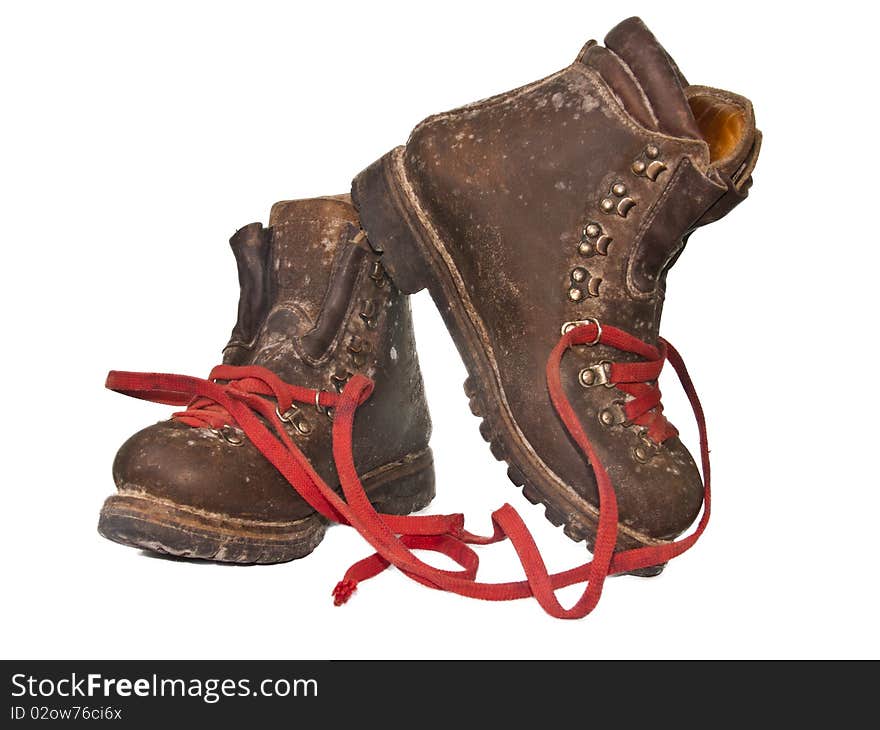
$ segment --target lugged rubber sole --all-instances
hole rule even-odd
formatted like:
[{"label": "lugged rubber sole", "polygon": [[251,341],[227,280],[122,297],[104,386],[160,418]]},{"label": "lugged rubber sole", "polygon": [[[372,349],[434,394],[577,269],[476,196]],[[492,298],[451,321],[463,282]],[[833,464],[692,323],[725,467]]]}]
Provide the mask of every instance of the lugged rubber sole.
[{"label": "lugged rubber sole", "polygon": [[[110,541],[164,555],[226,563],[249,564],[270,564],[290,561],[309,555],[322,540],[327,526],[326,520],[317,513],[288,523],[246,520],[200,510],[133,490],[123,490],[105,501],[99,517],[98,532]],[[435,487],[432,452],[427,450],[373,470],[362,476],[362,483],[372,503],[378,511],[393,514],[407,514],[425,508],[434,497]]]},{"label": "lugged rubber sole", "polygon": [[[482,323],[468,300],[462,280],[441,239],[407,180],[402,161],[403,148],[399,146],[369,166],[353,180],[352,198],[371,246],[382,256],[383,266],[401,291],[411,294],[427,287],[439,310],[468,371],[465,389],[473,413],[481,419],[480,432],[496,459],[506,462],[508,478],[531,503],[543,505],[547,519],[575,541],[585,541],[592,552],[598,518],[598,510],[560,480],[537,456],[518,428],[506,403],[496,363],[492,360]],[[620,523],[617,549],[622,550],[664,543]],[[643,577],[658,575],[665,566],[660,565],[632,572]]]}]

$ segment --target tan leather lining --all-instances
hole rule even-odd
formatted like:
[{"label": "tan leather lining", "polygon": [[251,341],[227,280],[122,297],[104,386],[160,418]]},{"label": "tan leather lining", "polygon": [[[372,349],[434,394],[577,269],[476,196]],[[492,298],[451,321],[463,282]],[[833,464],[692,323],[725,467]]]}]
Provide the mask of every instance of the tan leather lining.
[{"label": "tan leather lining", "polygon": [[746,116],[742,109],[715,97],[704,95],[690,97],[689,102],[698,126],[710,149],[710,158],[713,163],[728,157],[734,152],[744,133],[746,125]]}]

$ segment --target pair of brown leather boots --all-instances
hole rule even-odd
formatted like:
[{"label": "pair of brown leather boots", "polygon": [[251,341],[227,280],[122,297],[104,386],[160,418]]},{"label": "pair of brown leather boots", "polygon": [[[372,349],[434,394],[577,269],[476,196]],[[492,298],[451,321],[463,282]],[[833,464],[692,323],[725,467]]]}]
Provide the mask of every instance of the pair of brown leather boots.
[{"label": "pair of brown leather boots", "polygon": [[[357,584],[391,564],[425,585],[489,600],[534,596],[553,616],[580,617],[596,606],[605,576],[616,573],[654,574],[696,540],[708,519],[708,462],[701,408],[678,355],[658,334],[667,273],[693,230],[725,215],[747,195],[761,140],[749,100],[729,92],[690,84],[644,24],[634,17],[613,28],[602,46],[589,41],[572,65],[538,82],[422,121],[404,145],[393,150],[355,177],[351,194],[274,204],[267,229],[254,222],[231,237],[241,288],[237,321],[220,365],[207,378],[111,372],[108,388],[183,408],[175,415],[132,436],[119,451],[112,470],[118,491],[102,508],[98,531],[116,542],[171,555],[240,563],[274,563],[303,557],[317,547],[329,522],[349,523],[363,534],[376,553],[352,568],[334,592],[338,603],[347,599]],[[545,505],[547,519],[593,550],[591,563],[550,576],[517,513],[506,505],[494,514],[495,534],[482,537],[467,532],[460,515],[405,516],[428,505],[434,494],[430,425],[406,295],[428,287],[470,372],[464,388],[494,456],[509,463],[508,475],[531,502]],[[705,485],[694,461],[664,416],[656,380],[667,358],[680,374],[700,424]],[[511,539],[526,572],[523,580],[505,584],[479,583],[474,544]],[[577,581],[587,584],[582,598],[569,610],[558,605],[553,590]],[[440,571],[416,557],[419,550],[441,551],[460,564],[462,570]],[[676,541],[701,512],[698,530]]]}]

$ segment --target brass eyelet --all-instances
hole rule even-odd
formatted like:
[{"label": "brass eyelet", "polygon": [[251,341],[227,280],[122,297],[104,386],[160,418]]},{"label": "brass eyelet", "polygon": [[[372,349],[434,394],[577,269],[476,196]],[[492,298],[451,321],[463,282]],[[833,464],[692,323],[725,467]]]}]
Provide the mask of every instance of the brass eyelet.
[{"label": "brass eyelet", "polygon": [[564,323],[561,328],[561,334],[565,335],[577,327],[591,324],[595,325],[597,329],[596,337],[592,341],[585,343],[579,343],[585,346],[593,346],[599,344],[602,336],[602,324],[595,318],[588,318],[581,320],[569,321]]},{"label": "brass eyelet", "polygon": [[283,415],[276,404],[275,411],[277,416],[281,421],[294,427],[300,434],[307,435],[311,433],[313,429],[311,425],[297,406],[292,405]]},{"label": "brass eyelet", "polygon": [[582,369],[579,373],[578,378],[579,382],[583,387],[588,388],[603,385],[608,388],[615,388],[615,383],[611,382],[610,375],[612,363],[606,359],[600,362]]},{"label": "brass eyelet", "polygon": [[325,415],[329,420],[333,421],[333,409],[330,407],[321,406],[320,401],[320,396],[322,391],[315,391],[315,405],[316,411],[320,414]]},{"label": "brass eyelet", "polygon": [[598,412],[598,416],[599,422],[606,427],[611,427],[619,424],[618,418],[613,408],[607,407]]},{"label": "brass eyelet", "polygon": [[238,435],[238,431],[228,424],[224,424],[220,429],[210,428],[212,433],[225,441],[230,445],[236,447],[242,446],[244,443],[244,438]]},{"label": "brass eyelet", "polygon": [[597,416],[600,423],[607,428],[618,426],[624,428],[628,428],[632,426],[632,422],[627,418],[624,401],[619,400],[615,400],[608,406],[600,410]]}]

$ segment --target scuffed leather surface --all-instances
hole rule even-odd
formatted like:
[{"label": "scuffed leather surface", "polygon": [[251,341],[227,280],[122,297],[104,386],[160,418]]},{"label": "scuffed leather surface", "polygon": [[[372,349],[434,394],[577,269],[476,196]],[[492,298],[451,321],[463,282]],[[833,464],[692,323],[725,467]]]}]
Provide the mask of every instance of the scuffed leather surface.
[{"label": "scuffed leather surface", "polygon": [[[360,474],[426,449],[431,429],[415,348],[409,304],[380,269],[376,274],[376,257],[350,241],[359,228],[356,213],[345,197],[276,203],[270,218],[270,233],[262,262],[270,296],[252,348],[227,347],[224,360],[231,364],[254,364],[268,367],[287,382],[311,388],[331,390],[342,385],[342,377],[358,371],[376,379],[376,388],[371,398],[359,409],[354,428],[354,457]],[[120,490],[140,491],[198,509],[243,519],[290,521],[312,514],[312,509],[248,440],[236,448],[208,430],[165,420],[136,433],[119,449],[112,472]],[[299,407],[311,430],[308,436],[286,427],[319,474],[331,485],[338,484],[332,457],[331,420],[311,406]],[[302,346],[323,323],[319,339],[327,345],[320,353]],[[361,316],[364,301],[373,301],[374,319],[368,322]],[[253,247],[243,247],[248,256],[245,271],[253,270]],[[360,353],[352,352],[352,338],[358,338]],[[233,251],[238,255],[243,250],[234,236]],[[328,336],[326,320],[338,323]],[[255,304],[249,300],[239,305],[240,312]],[[253,296],[242,286],[242,298]],[[240,320],[234,332],[243,331]]]}]

